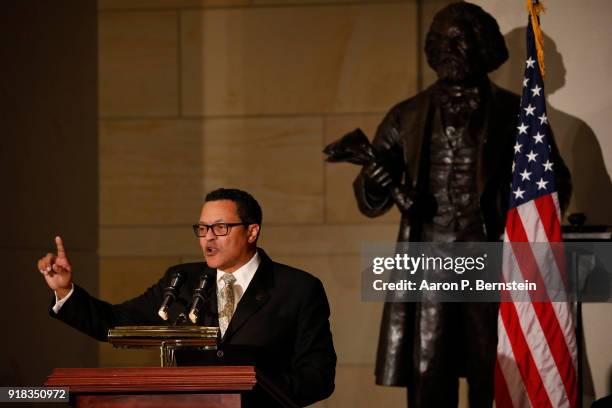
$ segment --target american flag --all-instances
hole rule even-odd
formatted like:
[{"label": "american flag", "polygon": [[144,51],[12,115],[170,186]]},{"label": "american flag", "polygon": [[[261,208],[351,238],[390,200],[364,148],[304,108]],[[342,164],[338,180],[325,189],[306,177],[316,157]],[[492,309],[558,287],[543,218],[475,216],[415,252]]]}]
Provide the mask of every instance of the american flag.
[{"label": "american flag", "polygon": [[[546,110],[543,81],[537,56],[533,26],[530,18],[527,29],[527,56],[516,142],[514,149],[513,177],[504,237],[505,243],[503,273],[505,282],[521,278],[536,282],[539,288],[544,288],[544,294],[526,301],[518,301],[515,294],[506,293],[511,300],[501,301],[498,318],[498,341],[495,377],[495,407],[576,407],[578,399],[577,390],[577,355],[575,332],[569,303],[547,296],[549,282],[566,282],[563,258],[553,243],[561,242],[560,208],[555,185],[553,158],[551,152],[551,135]],[[520,244],[526,242],[551,247],[548,257],[542,257],[540,253]]]}]

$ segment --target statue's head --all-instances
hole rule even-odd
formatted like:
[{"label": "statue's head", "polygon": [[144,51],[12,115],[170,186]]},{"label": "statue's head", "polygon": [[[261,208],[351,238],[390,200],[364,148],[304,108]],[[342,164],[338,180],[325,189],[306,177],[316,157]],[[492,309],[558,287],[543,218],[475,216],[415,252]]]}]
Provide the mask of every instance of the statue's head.
[{"label": "statue's head", "polygon": [[508,59],[508,53],[503,36],[495,19],[480,7],[466,2],[451,4],[439,11],[435,16],[426,38],[425,51],[429,65],[436,71],[440,80],[459,83],[481,78],[501,66]]}]

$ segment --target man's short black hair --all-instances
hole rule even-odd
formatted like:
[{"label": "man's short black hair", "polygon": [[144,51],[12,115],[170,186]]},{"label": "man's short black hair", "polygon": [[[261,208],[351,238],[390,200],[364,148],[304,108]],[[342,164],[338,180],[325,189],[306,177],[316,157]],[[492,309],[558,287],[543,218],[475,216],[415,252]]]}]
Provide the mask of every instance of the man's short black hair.
[{"label": "man's short black hair", "polygon": [[205,202],[224,200],[232,200],[236,205],[238,215],[243,223],[262,225],[262,211],[260,206],[253,196],[242,190],[234,189],[219,188],[208,193],[205,198]]}]

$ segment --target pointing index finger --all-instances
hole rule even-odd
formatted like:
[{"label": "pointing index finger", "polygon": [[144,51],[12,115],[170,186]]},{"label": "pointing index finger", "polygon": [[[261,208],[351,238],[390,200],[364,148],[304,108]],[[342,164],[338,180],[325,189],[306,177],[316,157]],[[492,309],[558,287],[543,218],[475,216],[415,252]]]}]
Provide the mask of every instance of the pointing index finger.
[{"label": "pointing index finger", "polygon": [[57,249],[57,257],[60,258],[66,258],[66,253],[64,247],[63,242],[60,236],[56,236],[55,239],[55,241]]}]

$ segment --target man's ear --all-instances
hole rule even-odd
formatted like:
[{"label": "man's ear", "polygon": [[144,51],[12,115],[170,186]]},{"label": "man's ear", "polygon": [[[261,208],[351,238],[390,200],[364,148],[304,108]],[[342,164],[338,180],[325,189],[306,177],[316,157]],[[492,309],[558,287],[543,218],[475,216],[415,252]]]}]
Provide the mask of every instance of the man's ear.
[{"label": "man's ear", "polygon": [[260,229],[260,225],[258,224],[250,224],[248,227],[248,242],[250,243],[254,243],[256,242],[259,235]]}]

